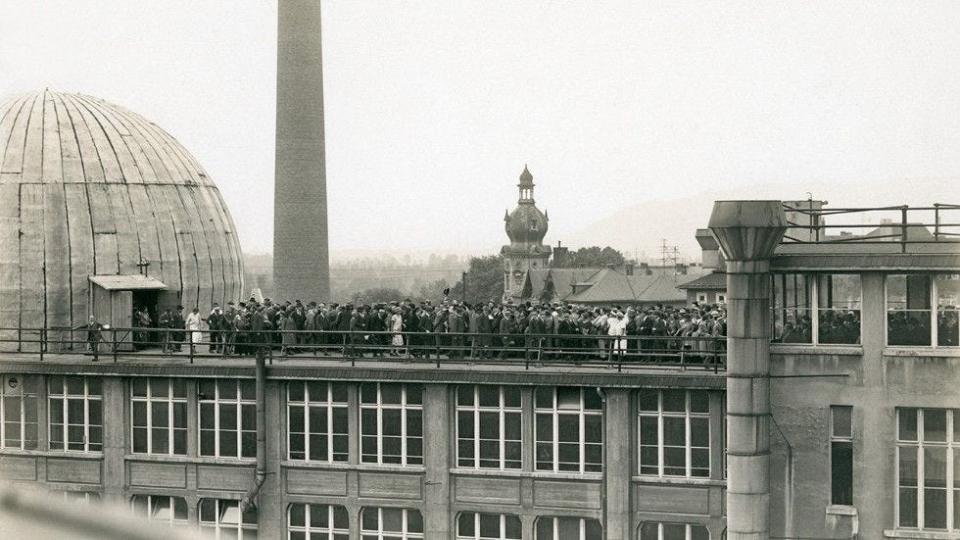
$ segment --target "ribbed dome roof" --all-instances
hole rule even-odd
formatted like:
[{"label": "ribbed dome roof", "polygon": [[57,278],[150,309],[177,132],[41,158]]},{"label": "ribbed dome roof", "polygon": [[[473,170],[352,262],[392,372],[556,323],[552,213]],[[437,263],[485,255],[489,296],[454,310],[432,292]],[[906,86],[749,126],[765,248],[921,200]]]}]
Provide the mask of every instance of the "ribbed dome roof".
[{"label": "ribbed dome roof", "polygon": [[548,225],[547,216],[531,203],[521,203],[505,217],[505,230],[512,243],[529,244],[540,244],[547,233]]},{"label": "ribbed dome roof", "polygon": [[0,326],[36,327],[83,324],[88,314],[88,278],[92,275],[140,274],[142,268],[169,287],[165,303],[204,307],[238,298],[242,293],[242,257],[232,218],[215,184],[192,155],[170,135],[143,117],[97,98],[45,90],[9,100],[0,109]]}]

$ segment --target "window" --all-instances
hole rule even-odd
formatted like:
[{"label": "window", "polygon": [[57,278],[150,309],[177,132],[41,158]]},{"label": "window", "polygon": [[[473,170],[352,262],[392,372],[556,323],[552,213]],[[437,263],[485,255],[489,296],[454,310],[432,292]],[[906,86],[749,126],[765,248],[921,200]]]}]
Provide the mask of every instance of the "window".
[{"label": "window", "polygon": [[953,347],[960,346],[960,330],[958,324],[960,314],[960,274],[899,274],[886,276],[887,326],[887,344],[891,346],[922,346]]},{"label": "window", "polygon": [[102,391],[100,379],[92,377],[72,376],[51,376],[48,380],[49,442],[51,450],[59,450],[89,452],[102,452]]},{"label": "window", "polygon": [[570,517],[539,517],[536,522],[535,535],[537,540],[602,540],[602,530],[599,521],[594,519]]},{"label": "window", "polygon": [[205,498],[200,500],[199,507],[199,524],[202,531],[210,534],[217,539],[223,538],[228,539],[248,540],[257,538],[257,513],[255,507],[246,513],[240,514],[239,501],[233,500]]},{"label": "window", "polygon": [[718,303],[722,304],[726,302],[725,294],[717,294],[717,303]]},{"label": "window", "polygon": [[456,540],[521,540],[521,523],[519,517],[514,515],[492,514],[465,512],[459,515],[457,522],[457,533]]},{"label": "window", "polygon": [[860,276],[856,274],[773,274],[774,342],[830,345],[839,344],[859,344],[861,333],[861,309],[862,293]]},{"label": "window", "polygon": [[816,342],[822,344],[859,344],[861,332],[861,289],[860,276],[856,274],[819,274],[817,281],[817,312],[818,316],[816,333]]},{"label": "window", "polygon": [[403,540],[424,539],[422,514],[416,509],[366,507],[361,510],[361,540]]},{"label": "window", "polygon": [[640,533],[640,540],[709,540],[710,537],[707,528],[701,525],[677,523],[644,522],[641,526]]},{"label": "window", "polygon": [[954,532],[960,530],[960,439],[960,409],[935,409],[897,408],[897,453],[898,473],[897,522],[899,527],[926,530],[948,530]]},{"label": "window", "polygon": [[288,540],[349,540],[349,517],[345,507],[336,505],[310,504],[295,503],[288,506]]},{"label": "window", "polygon": [[706,303],[707,301],[707,295],[704,293],[698,293],[697,296],[697,302],[702,303]]},{"label": "window", "polygon": [[202,379],[199,383],[199,416],[200,456],[208,456],[242,458],[256,457],[256,415],[255,380],[219,379]]},{"label": "window", "polygon": [[423,465],[422,404],[422,386],[413,384],[365,383],[360,386],[361,461],[366,463],[413,465]]},{"label": "window", "polygon": [[40,381],[39,377],[16,375],[2,375],[0,379],[0,441],[0,449],[10,449],[29,450],[38,448],[38,406]]},{"label": "window", "polygon": [[659,391],[641,391],[639,395],[639,466],[641,475],[696,477],[710,477],[710,433],[709,397],[706,391],[663,390]]},{"label": "window", "polygon": [[912,346],[931,346],[931,293],[932,289],[931,276],[926,274],[913,274],[909,275],[886,275],[887,329],[887,345]]},{"label": "window", "polygon": [[182,526],[188,524],[187,505],[185,498],[170,496],[142,495],[134,495],[131,501],[131,505],[135,513],[144,517],[151,521],[157,522],[171,526]]},{"label": "window", "polygon": [[81,505],[86,505],[99,503],[101,500],[101,496],[99,492],[82,491],[78,491],[66,490],[68,491],[56,492],[62,499],[65,503]]},{"label": "window", "polygon": [[852,431],[852,406],[831,406],[831,504],[840,505],[853,505],[853,454]]},{"label": "window", "polygon": [[774,300],[772,304],[774,311],[774,337],[773,341],[785,343],[813,343],[812,334],[811,308],[812,300],[812,286],[811,281],[806,274],[773,274],[773,281]]},{"label": "window", "polygon": [[603,420],[602,400],[594,387],[537,387],[535,395],[536,470],[553,471],[598,472],[602,470]]},{"label": "window", "polygon": [[348,460],[348,417],[347,384],[308,381],[295,381],[288,384],[288,459],[297,460],[331,462]]},{"label": "window", "polygon": [[960,274],[953,274],[949,275],[940,275],[936,276],[934,284],[937,296],[937,323],[936,327],[937,337],[937,345],[943,347],[957,347],[960,343],[960,328],[958,324],[960,320]]},{"label": "window", "polygon": [[187,384],[185,380],[170,378],[136,378],[131,381],[133,452],[138,453],[173,455],[187,455]]},{"label": "window", "polygon": [[522,465],[522,442],[520,389],[518,387],[478,385],[464,385],[457,388],[457,460],[458,466],[472,468],[519,469]]}]

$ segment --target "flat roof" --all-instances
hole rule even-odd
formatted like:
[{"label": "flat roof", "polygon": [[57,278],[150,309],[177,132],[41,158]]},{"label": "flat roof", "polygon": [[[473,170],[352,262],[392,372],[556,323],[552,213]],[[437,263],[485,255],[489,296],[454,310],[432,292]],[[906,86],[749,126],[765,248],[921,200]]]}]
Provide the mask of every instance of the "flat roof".
[{"label": "flat roof", "polygon": [[130,275],[97,275],[89,277],[89,281],[107,290],[164,290],[168,288],[163,282],[158,279],[138,274]]}]

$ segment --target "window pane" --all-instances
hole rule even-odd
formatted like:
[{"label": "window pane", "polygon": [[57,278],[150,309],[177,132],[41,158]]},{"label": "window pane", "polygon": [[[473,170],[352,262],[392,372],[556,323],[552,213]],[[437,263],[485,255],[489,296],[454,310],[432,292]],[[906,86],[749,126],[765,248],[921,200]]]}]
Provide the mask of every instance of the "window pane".
[{"label": "window pane", "polygon": [[898,439],[905,441],[916,441],[918,436],[917,421],[917,409],[911,408],[902,408],[898,410]]},{"label": "window pane", "polygon": [[923,440],[929,442],[946,442],[946,410],[942,409],[923,409]]},{"label": "window pane", "polygon": [[848,438],[852,436],[851,418],[852,412],[852,407],[846,406],[831,406],[832,424],[832,433],[833,437]]},{"label": "window pane", "polygon": [[686,411],[686,391],[668,390],[662,391],[663,405],[663,412],[682,412]]},{"label": "window pane", "polygon": [[899,485],[903,487],[916,487],[918,484],[917,465],[918,467],[917,456],[917,449],[912,447],[898,447],[899,461]]},{"label": "window pane", "polygon": [[831,446],[831,500],[832,504],[844,505],[853,505],[852,481],[853,467],[853,451],[851,442],[832,441]]}]

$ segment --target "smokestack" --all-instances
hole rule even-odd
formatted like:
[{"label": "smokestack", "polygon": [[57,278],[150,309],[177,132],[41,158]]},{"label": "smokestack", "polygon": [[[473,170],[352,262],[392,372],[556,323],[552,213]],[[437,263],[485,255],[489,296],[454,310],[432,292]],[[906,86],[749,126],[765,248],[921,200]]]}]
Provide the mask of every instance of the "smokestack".
[{"label": "smokestack", "polygon": [[283,300],[300,298],[306,300],[325,301],[329,299],[329,275],[325,165],[320,2],[316,0],[279,0],[278,12],[277,101],[273,267],[274,297]]}]

